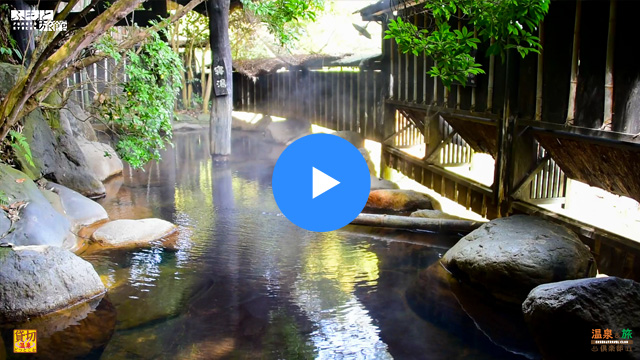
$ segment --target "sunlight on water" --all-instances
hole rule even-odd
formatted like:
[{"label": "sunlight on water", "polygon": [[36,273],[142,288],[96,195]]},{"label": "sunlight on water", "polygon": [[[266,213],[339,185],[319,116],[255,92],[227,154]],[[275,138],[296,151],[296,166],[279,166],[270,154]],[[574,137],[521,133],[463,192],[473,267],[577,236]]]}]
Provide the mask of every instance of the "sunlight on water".
[{"label": "sunlight on water", "polygon": [[94,265],[109,292],[94,310],[86,310],[78,326],[60,326],[65,330],[42,340],[42,346],[50,346],[57,358],[120,359],[388,359],[394,358],[423,359],[427,353],[433,359],[463,358],[488,359],[510,357],[468,323],[443,325],[425,320],[416,314],[406,301],[407,290],[415,283],[419,272],[435,262],[446,249],[439,245],[452,240],[433,234],[411,234],[407,242],[390,241],[382,232],[348,229],[327,233],[314,233],[298,228],[281,215],[271,192],[271,176],[279,149],[254,139],[234,139],[234,152],[229,164],[214,164],[210,159],[206,131],[175,135],[175,148],[167,149],[160,164],[150,164],[146,172],[131,172],[107,185],[113,189],[101,202],[111,216],[129,218],[156,217],[174,222],[180,229],[164,243],[137,249],[95,249],[81,255]]}]

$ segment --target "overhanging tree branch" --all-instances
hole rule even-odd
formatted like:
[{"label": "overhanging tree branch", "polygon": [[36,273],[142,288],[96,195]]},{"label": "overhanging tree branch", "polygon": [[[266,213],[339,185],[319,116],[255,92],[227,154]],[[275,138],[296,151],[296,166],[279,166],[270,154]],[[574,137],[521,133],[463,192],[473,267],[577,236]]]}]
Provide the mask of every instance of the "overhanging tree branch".
[{"label": "overhanging tree branch", "polygon": [[85,27],[74,34],[64,44],[37,67],[31,68],[20,77],[14,87],[10,90],[1,104],[2,110],[0,120],[0,141],[4,140],[10,129],[24,113],[23,108],[36,92],[43,88],[54,76],[60,72],[88,46],[105,34],[108,29],[131,12],[145,0],[120,0],[111,5],[107,10],[99,15]]},{"label": "overhanging tree branch", "polygon": [[[110,56],[104,53],[100,53],[83,58],[70,64],[56,74],[45,84],[41,88],[25,105],[17,118],[21,118],[27,115],[37,107],[57,86],[74,73],[93,64],[103,60]],[[117,47],[121,52],[125,52],[150,37],[152,33],[159,31],[176,22],[204,0],[193,0],[186,5],[178,9],[173,15],[150,27],[143,29],[119,43]]]}]

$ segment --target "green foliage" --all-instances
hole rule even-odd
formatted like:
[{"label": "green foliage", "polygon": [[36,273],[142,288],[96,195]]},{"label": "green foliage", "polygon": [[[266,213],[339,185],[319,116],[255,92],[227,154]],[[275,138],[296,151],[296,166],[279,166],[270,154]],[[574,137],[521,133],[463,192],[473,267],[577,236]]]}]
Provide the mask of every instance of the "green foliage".
[{"label": "green foliage", "polygon": [[22,154],[29,165],[35,166],[33,160],[30,147],[23,134],[19,132],[14,130],[9,130],[9,137],[10,145],[16,153]]},{"label": "green foliage", "polygon": [[242,0],[244,8],[254,14],[266,25],[268,30],[276,39],[281,46],[288,46],[296,42],[300,36],[301,26],[304,22],[315,21],[318,13],[324,10],[324,0],[262,0],[258,1]]},{"label": "green foliage", "polygon": [[17,46],[17,41],[10,35],[11,24],[9,20],[10,18],[10,13],[11,7],[7,4],[0,4],[0,62],[11,62],[15,63],[15,59],[22,60],[22,55]]},{"label": "green foliage", "polygon": [[135,51],[131,50],[126,53],[127,60],[125,70],[127,77],[127,81],[122,83],[123,91],[121,95],[108,98],[99,107],[100,112],[111,128],[115,130],[118,136],[118,140],[115,146],[117,154],[135,168],[140,168],[149,161],[160,159],[160,152],[170,140],[172,135],[171,120],[174,102],[181,84],[180,77],[183,67],[179,58],[156,32],[149,41],[143,44]]},{"label": "green foliage", "polygon": [[116,33],[114,29],[109,29],[107,36],[103,36],[94,46],[97,51],[102,52],[112,58],[116,61],[120,61],[122,55],[120,53],[118,47],[118,43],[112,35]]},{"label": "green foliage", "polygon": [[190,11],[179,21],[181,22],[179,34],[187,39],[187,43],[192,43],[192,42],[198,46],[204,46],[209,40],[208,18],[194,11]]},{"label": "green foliage", "polygon": [[[423,53],[434,59],[434,65],[428,72],[431,76],[440,77],[447,88],[455,81],[465,85],[469,75],[484,73],[472,55],[481,41],[492,41],[486,55],[500,55],[503,59],[509,49],[514,49],[523,57],[532,52],[538,53],[541,47],[539,38],[534,35],[538,25],[548,12],[550,0],[428,0],[425,5],[427,12],[433,16],[434,23],[431,29],[419,29],[414,25],[399,18],[390,22],[385,38],[395,39],[400,50],[404,53],[412,52],[415,56]],[[451,21],[457,22],[458,18],[466,24],[460,30],[451,28]],[[469,30],[468,26],[476,31]]]}]

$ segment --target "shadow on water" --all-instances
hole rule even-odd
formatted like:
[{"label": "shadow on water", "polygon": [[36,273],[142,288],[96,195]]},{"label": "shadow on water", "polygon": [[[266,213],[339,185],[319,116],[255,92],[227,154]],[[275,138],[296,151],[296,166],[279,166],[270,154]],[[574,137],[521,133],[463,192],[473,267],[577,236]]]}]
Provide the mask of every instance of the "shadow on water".
[{"label": "shadow on water", "polygon": [[[149,164],[144,171],[125,170],[124,174],[108,183],[108,196],[100,201],[113,218],[159,217],[178,224],[179,230],[169,249],[157,244],[147,249],[89,251],[81,256],[92,263],[109,289],[108,297],[112,315],[102,318],[105,341],[100,350],[72,354],[78,358],[136,359],[507,359],[515,356],[495,344],[470,321],[455,316],[445,324],[414,311],[407,295],[418,280],[421,271],[433,264],[459,238],[434,234],[376,230],[351,226],[329,233],[312,233],[296,227],[280,214],[271,192],[271,173],[282,147],[264,143],[262,139],[236,133],[233,140],[233,154],[228,164],[216,164],[210,160],[206,131],[174,135],[175,147],[165,150],[162,163]],[[439,313],[438,305],[424,304],[431,312]],[[50,342],[53,352],[62,344]],[[75,338],[79,346],[87,339]]]}]

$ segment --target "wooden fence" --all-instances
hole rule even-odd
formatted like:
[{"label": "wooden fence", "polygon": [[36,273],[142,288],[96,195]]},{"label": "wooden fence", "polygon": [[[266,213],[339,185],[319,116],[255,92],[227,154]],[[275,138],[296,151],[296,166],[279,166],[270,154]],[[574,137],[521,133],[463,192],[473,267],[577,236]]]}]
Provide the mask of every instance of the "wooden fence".
[{"label": "wooden fence", "polygon": [[251,78],[239,73],[234,73],[234,110],[255,112],[284,117],[309,119],[312,123],[335,130],[347,130],[359,132],[367,138],[380,141],[382,134],[382,105],[384,101],[383,76],[382,71],[369,69],[356,71],[333,68],[322,70],[313,70],[294,68],[288,70],[263,75],[257,78]]}]

